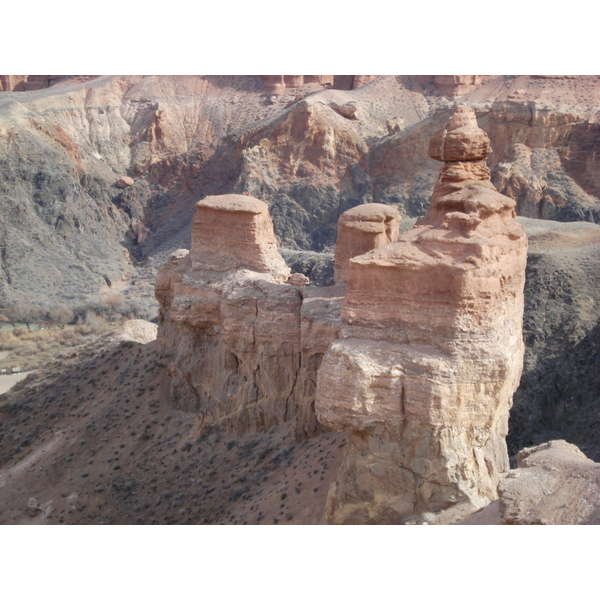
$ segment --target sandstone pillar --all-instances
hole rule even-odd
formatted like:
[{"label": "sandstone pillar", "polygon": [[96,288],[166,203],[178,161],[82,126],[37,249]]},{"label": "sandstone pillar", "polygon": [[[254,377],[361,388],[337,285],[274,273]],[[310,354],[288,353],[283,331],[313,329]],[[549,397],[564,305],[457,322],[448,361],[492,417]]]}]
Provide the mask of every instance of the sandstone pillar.
[{"label": "sandstone pillar", "polygon": [[433,137],[429,155],[445,162],[426,217],[392,243],[351,259],[339,338],[327,350],[317,377],[316,413],[323,425],[351,432],[345,459],[328,499],[327,523],[396,523],[415,522],[450,523],[497,497],[497,482],[509,469],[505,440],[512,396],[520,380],[524,347],[522,340],[523,293],[527,244],[524,230],[514,219],[514,200],[498,193],[489,181],[485,158],[491,152],[486,134],[478,128],[473,108],[459,106],[447,127]]},{"label": "sandstone pillar", "polygon": [[351,258],[387,244],[396,240],[401,219],[398,209],[388,205],[376,203],[370,203],[357,206],[344,212],[338,219],[338,232],[335,250],[334,279],[336,283],[346,283],[348,276],[348,263]]}]

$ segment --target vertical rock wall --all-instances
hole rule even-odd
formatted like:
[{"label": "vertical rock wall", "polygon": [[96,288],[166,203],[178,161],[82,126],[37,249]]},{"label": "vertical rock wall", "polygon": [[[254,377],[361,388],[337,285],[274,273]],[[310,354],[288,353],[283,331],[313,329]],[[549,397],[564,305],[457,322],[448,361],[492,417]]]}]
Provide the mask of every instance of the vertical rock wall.
[{"label": "vertical rock wall", "polygon": [[514,221],[514,201],[494,191],[484,159],[490,152],[488,137],[478,128],[472,108],[460,106],[447,127],[433,137],[430,156],[445,161],[428,213],[411,231],[401,234],[396,242],[351,259],[340,334],[325,355],[318,374],[316,407],[318,419],[327,426],[352,432],[346,456],[334,488],[330,492],[327,520],[332,523],[398,523],[414,521],[450,522],[495,498],[498,480],[509,468],[505,440],[512,397],[520,378],[523,355],[522,329],[523,295],[527,243],[523,228]]}]

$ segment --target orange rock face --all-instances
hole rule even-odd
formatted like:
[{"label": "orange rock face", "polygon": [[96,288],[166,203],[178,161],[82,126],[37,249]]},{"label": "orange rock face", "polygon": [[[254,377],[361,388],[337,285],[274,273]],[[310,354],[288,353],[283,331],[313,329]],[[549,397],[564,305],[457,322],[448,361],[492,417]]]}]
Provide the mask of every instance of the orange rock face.
[{"label": "orange rock face", "polygon": [[459,108],[444,133],[435,135],[432,144],[435,156],[447,156],[442,140],[449,139],[452,162],[446,162],[433,195],[429,213],[411,231],[401,234],[396,242],[351,259],[340,335],[325,354],[318,376],[316,409],[319,420],[331,428],[353,431],[346,457],[329,500],[328,521],[334,523],[382,522],[395,523],[415,521],[450,522],[495,498],[497,482],[509,469],[505,442],[509,409],[520,378],[524,348],[522,340],[523,293],[527,243],[523,228],[514,221],[514,201],[496,192],[490,182],[483,180],[481,168],[473,178],[469,165],[477,164],[489,148],[485,135],[477,130],[473,109]]},{"label": "orange rock face", "polygon": [[248,196],[231,194],[222,196],[209,196],[197,203],[195,216],[192,225],[192,245],[190,254],[193,268],[197,270],[211,270],[221,272],[244,267],[260,272],[268,273],[285,282],[291,272],[279,254],[271,220],[269,216],[267,204],[257,199]]},{"label": "orange rock face", "polygon": [[343,213],[338,220],[338,235],[335,250],[334,279],[336,283],[346,283],[348,276],[348,263],[351,258],[390,243],[397,239],[399,225],[401,221],[401,217],[397,208],[387,205],[375,203],[370,203],[357,206]]}]

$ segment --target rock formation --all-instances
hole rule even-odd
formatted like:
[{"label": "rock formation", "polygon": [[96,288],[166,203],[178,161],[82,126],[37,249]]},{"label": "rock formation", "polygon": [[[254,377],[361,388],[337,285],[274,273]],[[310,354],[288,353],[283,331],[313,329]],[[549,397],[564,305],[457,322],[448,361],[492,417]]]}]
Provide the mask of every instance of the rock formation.
[{"label": "rock formation", "polygon": [[430,156],[445,161],[426,216],[411,231],[401,234],[396,242],[351,259],[339,338],[328,348],[318,373],[316,409],[319,421],[332,428],[352,431],[346,457],[330,494],[327,521],[331,523],[398,523],[414,521],[450,522],[495,498],[498,481],[509,469],[505,440],[509,408],[521,374],[523,353],[522,331],[523,293],[527,243],[523,228],[514,221],[514,201],[494,191],[484,159],[491,152],[488,138],[478,127],[473,108],[459,105],[448,126],[432,138]]},{"label": "rock formation", "polygon": [[193,269],[197,271],[204,270],[222,272],[240,268],[247,268],[264,273],[269,273],[281,281],[287,281],[290,271],[277,249],[277,244],[267,206],[264,202],[247,196],[230,194],[223,196],[209,196],[196,204],[196,213],[192,225],[192,245],[190,255]]},{"label": "rock formation", "polygon": [[15,92],[32,91],[46,88],[63,81],[89,81],[96,76],[50,75],[0,75],[0,92],[6,91],[11,92]]},{"label": "rock formation", "polygon": [[387,205],[375,203],[371,203],[358,206],[343,213],[338,220],[338,233],[335,250],[334,279],[336,283],[346,283],[348,276],[348,263],[351,258],[390,243],[396,241],[401,218],[397,208]]},{"label": "rock formation", "polygon": [[423,85],[432,86],[436,93],[451,98],[464,95],[478,88],[488,79],[493,78],[489,76],[475,75],[436,75],[434,76],[419,76],[418,79]]},{"label": "rock formation", "polygon": [[536,447],[523,449],[517,456],[518,468],[511,471],[499,484],[499,498],[464,521],[463,524],[555,525],[600,524],[600,465],[585,456],[578,447],[563,440],[554,440]]},{"label": "rock formation", "polygon": [[353,78],[352,89],[356,89],[361,87],[372,81],[378,77],[377,75],[355,75]]},{"label": "rock formation", "polygon": [[341,296],[335,289],[303,289],[305,278],[289,277],[290,271],[277,251],[272,223],[265,202],[246,196],[227,195],[208,197],[198,203],[192,230],[191,252],[181,250],[171,255],[170,262],[158,271],[156,283],[156,295],[161,304],[160,325],[158,337],[160,350],[169,361],[170,397],[174,407],[198,413],[203,426],[219,423],[239,431],[263,431],[274,425],[293,421],[299,436],[314,434],[319,428],[313,409],[316,375],[321,357],[337,333]]},{"label": "rock formation", "polygon": [[276,93],[281,93],[288,89],[298,88],[305,84],[311,83],[329,87],[334,84],[334,75],[262,75],[263,84],[267,90]]}]

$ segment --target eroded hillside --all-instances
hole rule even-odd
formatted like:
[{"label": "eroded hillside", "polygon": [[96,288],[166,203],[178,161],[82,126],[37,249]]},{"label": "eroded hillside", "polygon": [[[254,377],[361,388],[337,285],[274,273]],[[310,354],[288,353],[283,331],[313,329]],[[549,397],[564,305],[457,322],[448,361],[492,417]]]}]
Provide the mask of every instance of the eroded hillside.
[{"label": "eroded hillside", "polygon": [[42,302],[79,303],[115,287],[157,310],[150,286],[157,266],[177,247],[189,247],[189,226],[195,202],[207,195],[234,192],[256,196],[269,203],[276,234],[284,247],[297,250],[330,250],[335,242],[335,224],[340,214],[355,205],[372,201],[397,204],[404,216],[424,215],[435,180],[436,167],[425,151],[430,136],[448,118],[452,101],[459,100],[474,104],[481,127],[489,134],[494,150],[489,162],[497,189],[517,200],[518,214],[539,218],[598,221],[598,104],[600,77],[494,77],[322,76],[280,76],[273,78],[254,76],[105,76],[69,79],[39,90],[1,92],[0,97],[0,201],[4,210],[0,231],[0,302],[21,301],[26,297]]}]

